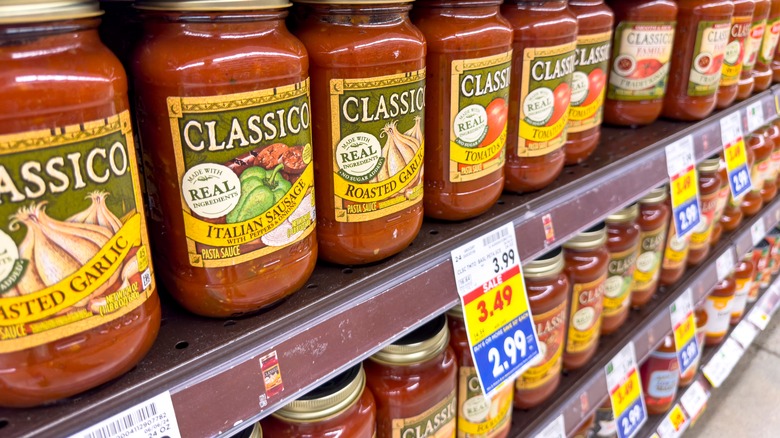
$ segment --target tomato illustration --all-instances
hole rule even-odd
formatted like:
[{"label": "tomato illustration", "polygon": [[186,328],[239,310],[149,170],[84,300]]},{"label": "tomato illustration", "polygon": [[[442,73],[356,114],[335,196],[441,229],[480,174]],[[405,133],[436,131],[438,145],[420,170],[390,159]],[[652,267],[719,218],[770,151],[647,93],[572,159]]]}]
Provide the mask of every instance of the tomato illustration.
[{"label": "tomato illustration", "polygon": [[636,68],[632,74],[628,77],[635,79],[639,79],[647,77],[651,75],[660,69],[663,65],[661,62],[655,59],[643,59],[639,61],[638,60]]},{"label": "tomato illustration", "polygon": [[547,124],[548,126],[553,124],[559,120],[564,114],[568,112],[571,98],[571,89],[568,83],[563,82],[556,87],[554,91],[554,108],[552,116],[550,120]]},{"label": "tomato illustration", "polygon": [[495,141],[500,135],[506,126],[508,115],[508,107],[504,98],[499,97],[491,101],[486,108],[488,129],[487,134],[483,141],[480,143],[479,147],[484,147],[489,145]]},{"label": "tomato illustration", "polygon": [[588,91],[589,89],[588,95],[584,101],[581,106],[586,106],[593,102],[601,95],[606,83],[606,76],[603,70],[599,68],[595,68],[588,76],[589,86]]},{"label": "tomato illustration", "polygon": [[715,74],[721,71],[723,65],[724,55],[723,56],[722,54],[717,56],[712,59],[712,64],[706,74],[711,74],[709,75]]}]

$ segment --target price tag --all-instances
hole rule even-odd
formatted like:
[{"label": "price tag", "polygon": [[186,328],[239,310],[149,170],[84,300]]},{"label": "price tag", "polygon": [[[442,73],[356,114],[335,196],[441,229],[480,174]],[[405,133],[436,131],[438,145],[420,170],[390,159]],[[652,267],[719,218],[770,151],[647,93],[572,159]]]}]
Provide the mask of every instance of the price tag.
[{"label": "price tag", "polygon": [[762,330],[762,331],[766,329],[771,318],[760,306],[755,306],[748,316],[748,320]]},{"label": "price tag", "polygon": [[761,101],[757,101],[747,107],[746,111],[747,113],[747,126],[749,132],[753,132],[763,126],[765,122],[763,109],[763,105]]},{"label": "price tag", "polygon": [[485,394],[490,399],[504,382],[512,381],[528,368],[540,353],[535,327],[532,320],[521,267],[519,261],[514,225],[510,223],[458,248],[451,253],[454,267],[457,289],[462,301],[469,344],[479,379]]},{"label": "price tag", "polygon": [[693,141],[691,136],[687,136],[666,147],[667,168],[670,179],[670,190],[674,221],[678,236],[681,239],[691,233],[701,221],[697,174],[695,165]]},{"label": "price tag", "polygon": [[562,415],[559,415],[554,421],[549,424],[540,432],[536,434],[534,438],[566,438],[564,419]]},{"label": "price tag", "polygon": [[740,345],[732,338],[728,337],[715,355],[702,369],[704,375],[714,388],[719,388],[729,375],[742,356],[744,351]]},{"label": "price tag", "polygon": [[158,437],[181,438],[170,393],[167,391],[109,418],[70,437],[71,438],[111,438],[115,437],[132,438],[147,438]]},{"label": "price tag", "polygon": [[681,407],[680,404],[675,404],[666,416],[659,426],[657,432],[660,438],[676,438],[682,435],[689,424],[689,420],[686,416]]},{"label": "price tag", "polygon": [[680,365],[680,373],[685,374],[695,362],[700,353],[700,347],[697,342],[695,335],[695,330],[696,326],[694,316],[694,309],[691,290],[687,289],[670,307],[671,319],[675,345],[678,361]]},{"label": "price tag", "polygon": [[760,330],[752,324],[746,320],[742,320],[734,329],[732,332],[731,337],[735,339],[744,349],[747,349],[752,343],[758,334]]},{"label": "price tag", "polygon": [[737,112],[724,117],[720,122],[721,128],[721,135],[730,186],[732,195],[735,199],[747,192],[751,189],[752,185],[742,130],[740,123],[740,114]]},{"label": "price tag", "polygon": [[647,420],[647,411],[640,382],[633,342],[629,342],[605,367],[607,384],[619,438],[632,438]]},{"label": "price tag", "polygon": [[698,380],[695,380],[683,394],[680,399],[680,403],[690,419],[695,419],[703,410],[707,402],[709,396],[702,385]]},{"label": "price tag", "polygon": [[751,234],[753,246],[755,246],[763,240],[766,235],[765,225],[762,217],[758,219],[751,227]]},{"label": "price tag", "polygon": [[716,269],[718,281],[722,280],[728,276],[733,272],[735,265],[734,249],[730,247],[720,256],[716,260]]}]

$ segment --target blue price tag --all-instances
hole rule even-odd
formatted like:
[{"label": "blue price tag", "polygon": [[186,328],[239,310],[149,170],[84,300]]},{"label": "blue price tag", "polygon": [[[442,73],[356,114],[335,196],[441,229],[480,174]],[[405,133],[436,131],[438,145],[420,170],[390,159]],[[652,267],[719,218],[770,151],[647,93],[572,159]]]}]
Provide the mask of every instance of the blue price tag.
[{"label": "blue price tag", "polygon": [[745,193],[751,190],[752,185],[745,146],[740,122],[739,111],[725,117],[720,121],[721,129],[721,135],[723,146],[723,157],[726,164],[732,197],[736,199]]},{"label": "blue price tag", "polygon": [[680,366],[682,372],[686,371],[692,366],[696,359],[699,354],[699,350],[697,341],[694,337],[685,344],[682,349],[679,349],[677,353],[678,359]]},{"label": "blue price tag", "polygon": [[647,416],[644,406],[643,398],[637,398],[617,419],[618,431],[618,438],[628,438],[633,437],[646,420]]},{"label": "blue price tag", "polygon": [[699,223],[701,219],[699,212],[699,201],[698,197],[693,197],[685,201],[673,209],[677,234],[680,237],[684,236],[693,231],[693,230]]},{"label": "blue price tag", "polygon": [[687,136],[666,147],[667,171],[670,178],[670,187],[671,203],[677,237],[683,238],[691,233],[699,224],[701,220],[701,210],[699,198],[698,181],[695,165],[693,141],[691,136]]},{"label": "blue price tag", "polygon": [[731,191],[738,197],[749,191],[751,187],[750,173],[747,165],[743,165],[731,172],[729,172],[729,179]]}]

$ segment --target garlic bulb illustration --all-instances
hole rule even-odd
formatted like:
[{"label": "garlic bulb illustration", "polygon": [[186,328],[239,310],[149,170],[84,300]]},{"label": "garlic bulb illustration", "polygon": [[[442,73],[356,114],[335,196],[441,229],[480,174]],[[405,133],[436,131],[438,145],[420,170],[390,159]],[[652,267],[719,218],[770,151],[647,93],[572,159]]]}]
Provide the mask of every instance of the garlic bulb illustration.
[{"label": "garlic bulb illustration", "polygon": [[110,193],[103,191],[93,191],[86,196],[93,202],[87,209],[68,218],[66,222],[81,223],[99,225],[108,229],[115,233],[122,227],[122,223],[108,208],[105,202]]}]

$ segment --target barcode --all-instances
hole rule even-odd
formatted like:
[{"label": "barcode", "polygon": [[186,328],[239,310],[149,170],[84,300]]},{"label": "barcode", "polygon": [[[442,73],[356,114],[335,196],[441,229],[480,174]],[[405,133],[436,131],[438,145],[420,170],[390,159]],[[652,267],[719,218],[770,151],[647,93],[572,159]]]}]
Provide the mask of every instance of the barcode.
[{"label": "barcode", "polygon": [[152,277],[151,278],[150,268],[148,268],[142,273],[141,277],[142,281],[142,289],[145,290],[150,286]]},{"label": "barcode", "polygon": [[157,415],[157,409],[155,404],[151,403],[142,407],[139,409],[122,416],[98,428],[83,435],[83,438],[111,438],[116,437],[128,430],[146,421],[151,419]]},{"label": "barcode", "polygon": [[488,235],[483,238],[483,246],[489,246],[495,242],[500,240],[504,238],[509,234],[506,228],[501,228],[495,232]]}]

